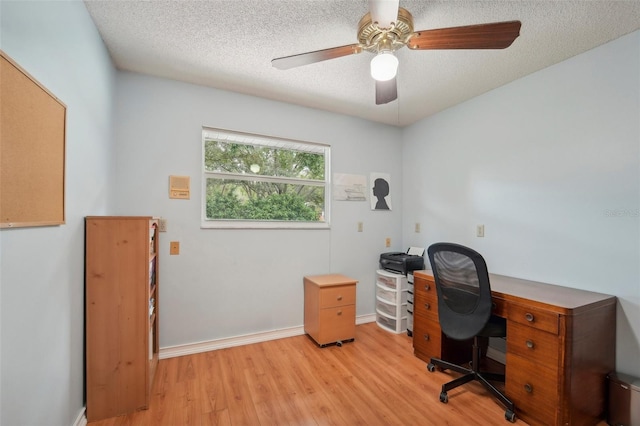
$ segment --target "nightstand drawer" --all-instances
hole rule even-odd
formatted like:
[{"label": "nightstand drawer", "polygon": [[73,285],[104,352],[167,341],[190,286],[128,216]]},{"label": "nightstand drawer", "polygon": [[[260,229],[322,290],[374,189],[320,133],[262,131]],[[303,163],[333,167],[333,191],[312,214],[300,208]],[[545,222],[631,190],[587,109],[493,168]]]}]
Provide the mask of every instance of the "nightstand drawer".
[{"label": "nightstand drawer", "polygon": [[519,305],[514,303],[509,305],[508,310],[508,320],[512,321],[552,333],[557,334],[559,333],[559,314],[550,311]]},{"label": "nightstand drawer", "polygon": [[319,308],[321,309],[325,308],[355,304],[356,294],[356,289],[354,285],[346,285],[344,286],[335,286],[322,288],[319,293]]}]

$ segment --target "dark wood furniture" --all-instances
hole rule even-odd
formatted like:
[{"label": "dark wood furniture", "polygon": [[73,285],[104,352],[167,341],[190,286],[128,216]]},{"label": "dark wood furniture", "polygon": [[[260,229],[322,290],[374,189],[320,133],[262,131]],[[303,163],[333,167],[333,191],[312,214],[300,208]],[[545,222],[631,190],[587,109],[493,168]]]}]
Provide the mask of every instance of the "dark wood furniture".
[{"label": "dark wood furniture", "polygon": [[[507,339],[505,393],[515,404],[517,417],[532,425],[594,425],[604,418],[606,406],[606,375],[615,369],[616,317],[616,300],[615,296],[503,276],[490,274],[495,314],[507,319]],[[415,355],[427,363],[433,356],[459,362],[471,359],[471,349],[467,342],[459,342],[448,339],[441,332],[438,320],[437,296],[432,271],[414,271],[414,324],[413,343]]]}]

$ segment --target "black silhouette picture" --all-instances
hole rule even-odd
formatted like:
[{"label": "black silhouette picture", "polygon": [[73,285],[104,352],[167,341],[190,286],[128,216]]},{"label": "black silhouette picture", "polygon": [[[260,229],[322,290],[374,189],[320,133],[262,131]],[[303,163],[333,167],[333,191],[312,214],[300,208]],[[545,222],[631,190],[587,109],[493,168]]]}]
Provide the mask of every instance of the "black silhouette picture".
[{"label": "black silhouette picture", "polygon": [[371,189],[372,193],[371,202],[371,206],[372,210],[391,210],[390,181],[390,177],[388,174],[376,173],[371,173]]}]

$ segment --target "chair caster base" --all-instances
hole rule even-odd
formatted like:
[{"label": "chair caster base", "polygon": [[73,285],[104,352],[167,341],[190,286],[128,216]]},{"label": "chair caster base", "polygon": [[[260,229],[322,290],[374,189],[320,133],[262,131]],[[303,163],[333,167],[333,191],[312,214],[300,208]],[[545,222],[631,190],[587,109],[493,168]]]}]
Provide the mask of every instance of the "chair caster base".
[{"label": "chair caster base", "polygon": [[514,412],[510,410],[507,410],[505,413],[505,419],[510,422],[513,423],[515,422],[516,416]]},{"label": "chair caster base", "polygon": [[448,396],[447,392],[441,392],[440,395],[439,400],[440,398],[440,402],[445,403],[449,402],[448,401]]}]

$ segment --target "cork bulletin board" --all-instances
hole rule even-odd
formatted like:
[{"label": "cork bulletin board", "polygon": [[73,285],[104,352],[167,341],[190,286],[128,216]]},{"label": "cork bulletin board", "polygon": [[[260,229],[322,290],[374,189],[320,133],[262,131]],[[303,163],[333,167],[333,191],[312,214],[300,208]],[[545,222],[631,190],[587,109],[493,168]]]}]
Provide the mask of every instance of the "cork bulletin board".
[{"label": "cork bulletin board", "polygon": [[50,92],[3,52],[0,53],[0,228],[10,228],[60,225],[65,223],[65,134],[66,106]]}]

